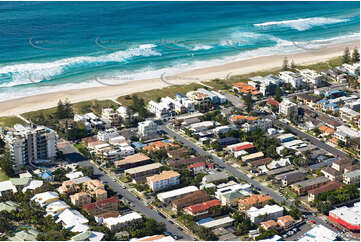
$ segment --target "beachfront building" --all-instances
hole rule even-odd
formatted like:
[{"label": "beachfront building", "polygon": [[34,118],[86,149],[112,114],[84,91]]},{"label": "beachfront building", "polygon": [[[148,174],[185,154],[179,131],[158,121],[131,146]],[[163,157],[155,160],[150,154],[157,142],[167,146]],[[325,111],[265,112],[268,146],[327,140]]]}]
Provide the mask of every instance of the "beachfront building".
[{"label": "beachfront building", "polygon": [[162,102],[158,103],[152,100],[148,102],[148,108],[149,112],[153,113],[158,119],[165,119],[169,118],[170,114],[170,107],[166,104]]},{"label": "beachfront building", "polygon": [[201,112],[209,110],[209,109],[211,106],[212,102],[210,98],[205,94],[198,91],[191,91],[186,94],[187,98],[193,102],[198,108]]},{"label": "beachfront building", "polygon": [[323,76],[315,71],[314,70],[306,69],[302,69],[304,70],[300,70],[300,74],[305,82],[309,83],[314,87],[319,87],[323,80]]},{"label": "beachfront building", "polygon": [[25,165],[28,164],[47,162],[56,159],[57,149],[57,137],[56,132],[44,126],[24,126],[20,124],[16,124],[12,130],[7,132],[4,137],[4,141],[8,144],[13,162],[13,168],[17,171]]},{"label": "beachfront building", "polygon": [[121,117],[113,108],[106,108],[102,110],[102,114],[101,118],[111,126],[116,126],[116,127],[121,125],[122,118]]},{"label": "beachfront building", "polygon": [[289,83],[293,88],[298,88],[302,86],[303,84],[303,79],[301,75],[290,71],[282,71],[284,72],[280,72],[279,75],[282,80],[284,80],[285,83]]}]

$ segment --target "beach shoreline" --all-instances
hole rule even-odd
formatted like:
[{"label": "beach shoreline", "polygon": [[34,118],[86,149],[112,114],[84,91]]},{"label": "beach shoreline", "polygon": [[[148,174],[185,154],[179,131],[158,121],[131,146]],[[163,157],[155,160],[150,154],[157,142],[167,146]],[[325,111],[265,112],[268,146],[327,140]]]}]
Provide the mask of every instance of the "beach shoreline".
[{"label": "beach shoreline", "polygon": [[259,57],[238,61],[216,66],[192,70],[180,73],[174,76],[168,76],[164,74],[163,78],[147,79],[128,82],[114,86],[107,86],[78,89],[42,94],[6,101],[0,102],[0,117],[5,116],[13,116],[32,111],[50,108],[56,106],[60,98],[63,100],[67,99],[73,103],[95,99],[102,100],[108,99],[113,100],[121,96],[128,95],[138,92],[142,92],[154,89],[160,89],[168,86],[171,84],[187,84],[195,82],[211,80],[217,78],[225,78],[232,75],[239,75],[268,70],[281,67],[284,57],[287,56],[290,61],[293,60],[298,65],[314,64],[328,60],[342,55],[345,47],[349,47],[351,50],[356,47],[360,48],[360,42],[358,40],[340,44],[335,44],[316,50],[307,50],[301,53],[282,55],[276,55]]}]

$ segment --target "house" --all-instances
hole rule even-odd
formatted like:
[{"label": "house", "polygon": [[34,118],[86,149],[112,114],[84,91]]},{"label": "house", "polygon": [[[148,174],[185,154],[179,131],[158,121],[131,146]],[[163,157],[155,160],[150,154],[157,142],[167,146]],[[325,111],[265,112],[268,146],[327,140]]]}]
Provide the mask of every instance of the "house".
[{"label": "house", "polygon": [[261,227],[265,230],[273,229],[278,227],[279,225],[276,221],[272,220],[267,220],[269,221],[261,222]]},{"label": "house", "polygon": [[146,178],[147,176],[151,176],[159,172],[161,167],[164,166],[160,163],[153,163],[142,166],[140,166],[124,170],[124,175],[128,176],[136,182],[139,183],[144,183],[146,182]]},{"label": "house", "polygon": [[191,170],[194,174],[195,175],[199,174],[200,173],[206,169],[206,163],[204,162],[197,162],[199,163],[195,163],[190,165],[189,164],[187,168]]},{"label": "house", "polygon": [[309,191],[308,192],[308,201],[310,202],[314,201],[317,197],[319,195],[325,192],[333,191],[337,189],[343,185],[337,181],[330,181],[316,188]]},{"label": "house", "polygon": [[352,207],[347,207],[345,206],[337,208],[333,210],[329,211],[329,220],[353,232],[358,233],[360,232],[360,202],[357,202],[359,203],[355,203]]},{"label": "house", "polygon": [[152,100],[150,101],[149,101],[148,105],[147,109],[148,107],[149,112],[153,113],[158,119],[167,119],[171,114],[171,107],[167,105],[168,104],[162,102],[158,103]]},{"label": "house", "polygon": [[151,151],[157,151],[162,149],[166,149],[166,150],[171,148],[178,147],[178,145],[169,142],[163,141],[155,141],[157,142],[153,142],[144,147],[143,146],[143,150],[150,152]]},{"label": "house", "polygon": [[0,212],[5,211],[7,211],[9,213],[13,211],[16,211],[18,208],[19,204],[13,201],[4,201],[6,202],[1,202],[0,205]]},{"label": "house", "polygon": [[31,200],[37,203],[42,207],[45,207],[49,204],[55,201],[59,200],[59,198],[58,193],[54,192],[42,192],[44,193],[39,193],[32,197]]},{"label": "house", "polygon": [[54,179],[54,175],[53,177],[52,172],[48,171],[44,171],[46,172],[42,172],[40,175],[41,179],[47,181],[53,181]]},{"label": "house", "polygon": [[263,119],[258,119],[254,121],[245,123],[241,127],[244,132],[250,132],[255,130],[258,129],[266,130],[272,127],[272,120],[267,118]]},{"label": "house", "polygon": [[128,156],[121,160],[117,161],[114,162],[115,167],[120,170],[123,170],[139,166],[145,165],[151,163],[151,158],[146,155],[142,153],[136,153],[136,154]]},{"label": "house", "polygon": [[262,194],[258,195],[254,194],[249,197],[242,199],[239,200],[238,204],[238,208],[240,211],[244,211],[250,209],[251,207],[255,207],[258,208],[263,207],[271,201],[271,197],[268,195],[264,195]]},{"label": "house", "polygon": [[178,148],[180,149],[171,150],[167,151],[168,158],[169,157],[173,159],[180,159],[186,157],[188,155],[189,151],[187,148]]},{"label": "house", "polygon": [[337,127],[337,131],[334,134],[335,137],[340,140],[344,142],[348,141],[347,140],[347,136],[349,138],[359,138],[360,136],[359,132],[356,130],[348,127],[344,125],[340,125],[342,126]]},{"label": "house", "polygon": [[350,159],[338,159],[333,162],[331,167],[336,170],[342,173],[344,172],[345,167],[348,167],[352,165],[352,160]]},{"label": "house", "polygon": [[246,214],[250,219],[253,223],[258,224],[266,220],[270,220],[272,219],[274,220],[282,216],[283,216],[283,208],[277,205],[265,205],[264,207],[259,209],[255,207],[252,207],[246,211]]},{"label": "house", "polygon": [[218,199],[222,200],[222,197],[229,193],[235,192],[239,192],[244,196],[249,196],[251,193],[251,185],[246,183],[244,184],[240,184],[233,181],[229,181],[228,183],[224,183],[217,185],[217,189],[215,192],[215,197]]},{"label": "house", "polygon": [[216,141],[222,146],[226,146],[234,144],[239,143],[240,139],[239,141],[239,138],[231,137],[227,137],[223,138]]},{"label": "house", "polygon": [[188,186],[186,187],[185,187],[169,191],[160,193],[157,196],[157,197],[161,202],[166,203],[176,199],[181,198],[186,195],[199,190],[196,186]]},{"label": "house", "polygon": [[64,228],[69,229],[80,228],[84,228],[84,231],[80,231],[82,232],[86,231],[87,225],[89,221],[89,220],[82,215],[79,211],[72,209],[66,209],[56,216],[58,217],[57,218],[56,223],[61,223]]},{"label": "house", "polygon": [[63,201],[58,200],[53,202],[52,202],[47,205],[46,209],[47,215],[56,216],[60,213],[66,209],[67,209],[71,207]]},{"label": "house", "polygon": [[202,184],[205,184],[214,182],[228,179],[229,175],[225,172],[213,172],[215,173],[209,174],[207,175],[202,178]]},{"label": "house", "polygon": [[103,238],[104,237],[104,233],[93,231],[87,231],[80,233],[76,235],[71,238],[71,241],[101,241]]},{"label": "house", "polygon": [[290,164],[289,158],[282,158],[279,160],[272,160],[268,165],[267,163],[266,167],[271,170],[274,169],[287,166],[291,165],[291,162]]},{"label": "house", "polygon": [[183,209],[185,213],[195,217],[198,219],[208,217],[209,211],[210,209],[214,207],[220,206],[222,205],[220,201],[215,199],[216,200],[212,200],[201,203],[196,204],[189,206],[188,206]]},{"label": "house", "polygon": [[70,196],[71,203],[76,206],[82,206],[91,202],[91,197],[85,192],[80,192],[75,194],[74,194]]},{"label": "house", "polygon": [[254,161],[259,159],[263,157],[264,157],[264,153],[262,152],[255,152],[257,153],[253,153],[248,155],[242,156],[241,160],[245,163]]},{"label": "house", "polygon": [[359,184],[360,182],[360,170],[356,170],[343,174],[343,182],[346,184]]},{"label": "house", "polygon": [[277,220],[278,225],[284,229],[288,229],[289,228],[293,225],[294,221],[294,220],[290,215],[286,215],[286,216],[279,217]]},{"label": "house", "polygon": [[27,230],[22,230],[14,234],[14,237],[9,237],[8,240],[11,241],[35,241],[37,240],[37,236],[41,233],[39,231],[32,229],[25,229]]},{"label": "house", "polygon": [[356,170],[360,170],[360,165],[351,165],[344,168],[344,173],[346,173]]},{"label": "house", "polygon": [[149,186],[153,191],[158,191],[166,189],[179,184],[180,182],[180,175],[178,172],[174,171],[163,171],[163,172],[157,175],[154,175],[146,178],[147,182],[147,183]]},{"label": "house", "polygon": [[29,182],[33,179],[29,178],[11,178],[9,179],[12,183],[17,189],[18,190],[22,190],[25,186],[29,184]]},{"label": "house", "polygon": [[82,207],[88,214],[92,216],[96,216],[103,213],[104,213],[104,211],[110,212],[108,211],[117,211],[118,209],[119,203],[119,199],[116,197],[113,197],[97,201],[93,203],[89,203],[82,206]]},{"label": "house", "polygon": [[248,163],[249,165],[253,167],[257,167],[268,164],[269,163],[273,160],[272,158],[268,157],[266,158],[264,158],[258,159]]},{"label": "house", "polygon": [[303,195],[309,191],[329,182],[329,179],[323,176],[319,176],[321,177],[318,177],[302,181],[292,184],[291,185],[291,189],[299,195]]},{"label": "house", "polygon": [[325,177],[327,177],[329,180],[334,181],[341,181],[342,179],[342,173],[331,167],[325,167],[321,169],[321,171]]},{"label": "house", "polygon": [[66,174],[65,176],[69,179],[71,180],[74,179],[81,177],[85,176],[84,175],[83,172],[79,171],[75,171],[77,172],[71,172]]},{"label": "house", "polygon": [[327,135],[330,135],[334,133],[335,131],[335,130],[327,126],[323,125],[319,127],[319,130],[323,133]]},{"label": "house", "polygon": [[303,172],[297,171],[293,171],[283,174],[279,175],[275,177],[277,180],[281,180],[283,186],[287,186],[293,183],[304,180],[305,178],[305,174]]},{"label": "house", "polygon": [[339,109],[340,116],[344,121],[352,123],[354,122],[358,122],[356,121],[359,120],[360,116],[360,113],[353,110],[347,107],[343,107]]},{"label": "house", "polygon": [[240,83],[236,83],[232,84],[232,88],[236,91],[243,94],[259,95],[261,94],[257,89],[256,87],[249,85],[248,84],[243,82],[238,82]]},{"label": "house", "polygon": [[135,221],[139,221],[143,219],[141,215],[140,214],[136,212],[132,212],[125,215],[119,215],[118,217],[112,218],[114,217],[107,218],[103,220],[103,225],[109,229],[112,232],[118,231],[122,229],[130,223],[130,222]]},{"label": "house", "polygon": [[171,201],[172,206],[172,210],[176,211],[180,211],[181,210],[185,207],[190,206],[194,204],[205,202],[210,200],[210,197],[207,192],[206,192],[202,190],[198,190],[185,195],[180,198],[176,199]]},{"label": "house", "polygon": [[201,226],[206,228],[209,229],[213,230],[219,228],[225,228],[229,227],[233,225],[234,219],[228,216],[226,217],[225,217],[217,219],[207,222],[201,224]]},{"label": "house", "polygon": [[237,115],[233,115],[230,117],[230,121],[233,123],[239,123],[247,121],[254,121],[258,119],[258,117],[251,116]]},{"label": "house", "polygon": [[278,138],[282,144],[283,143],[289,142],[295,140],[295,135],[288,133],[280,135],[276,138]]},{"label": "house", "polygon": [[220,197],[221,203],[222,201],[222,206],[227,206],[234,207],[238,205],[238,200],[246,196],[245,195],[245,194],[238,191],[231,191],[233,192],[226,193],[221,195]]}]

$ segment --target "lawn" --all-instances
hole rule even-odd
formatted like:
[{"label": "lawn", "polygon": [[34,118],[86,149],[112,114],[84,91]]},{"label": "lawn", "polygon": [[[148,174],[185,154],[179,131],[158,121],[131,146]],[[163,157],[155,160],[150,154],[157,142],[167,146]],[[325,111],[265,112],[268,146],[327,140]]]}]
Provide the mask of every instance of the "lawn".
[{"label": "lawn", "polygon": [[190,91],[196,90],[197,89],[203,87],[202,85],[195,83],[190,83],[192,84],[182,85],[176,85],[167,87],[160,89],[155,89],[143,92],[133,93],[135,94],[130,95],[122,96],[116,100],[123,104],[121,105],[128,106],[132,105],[132,101],[131,96],[134,95],[138,96],[139,98],[143,98],[146,104],[151,100],[156,101],[160,98],[168,96],[173,97],[176,93],[180,93],[185,94]]},{"label": "lawn", "polygon": [[1,168],[0,171],[0,182],[3,181],[10,179],[9,178],[6,174]]},{"label": "lawn", "polygon": [[[110,100],[91,100],[72,104],[74,113],[79,114],[84,114],[90,112],[92,112],[98,115],[101,115],[101,112],[103,108],[111,107],[116,108],[120,106],[114,102]],[[53,108],[39,110],[22,114],[23,117],[29,120],[33,120],[36,124],[38,122],[35,120],[43,120],[51,119],[53,118],[51,116],[55,113],[57,108],[53,106]]]},{"label": "lawn", "polygon": [[317,64],[305,65],[296,65],[297,69],[312,69],[319,72],[328,69],[333,68],[337,66],[339,66],[343,64],[342,60],[342,56],[338,57],[336,57],[329,60],[325,62],[315,63]]},{"label": "lawn", "polygon": [[0,127],[13,127],[15,123],[16,124],[18,123],[21,124],[26,124],[23,120],[15,116],[9,116],[7,117],[0,117]]}]

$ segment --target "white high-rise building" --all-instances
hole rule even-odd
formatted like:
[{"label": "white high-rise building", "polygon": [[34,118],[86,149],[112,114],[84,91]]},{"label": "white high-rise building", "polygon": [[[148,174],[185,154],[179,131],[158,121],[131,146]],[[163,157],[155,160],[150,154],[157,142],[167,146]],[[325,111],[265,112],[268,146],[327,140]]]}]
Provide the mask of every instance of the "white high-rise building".
[{"label": "white high-rise building", "polygon": [[39,163],[51,160],[56,158],[57,148],[57,137],[56,132],[44,126],[25,126],[18,124],[16,124],[13,131],[7,132],[4,138],[5,142],[9,145],[11,154],[14,164],[14,169],[17,170],[27,164],[34,163]]},{"label": "white high-rise building", "polygon": [[279,108],[279,112],[280,114],[285,116],[288,117],[293,113],[291,112],[297,112],[298,109],[297,104],[296,104],[292,102],[288,99],[285,99],[280,103]]}]

